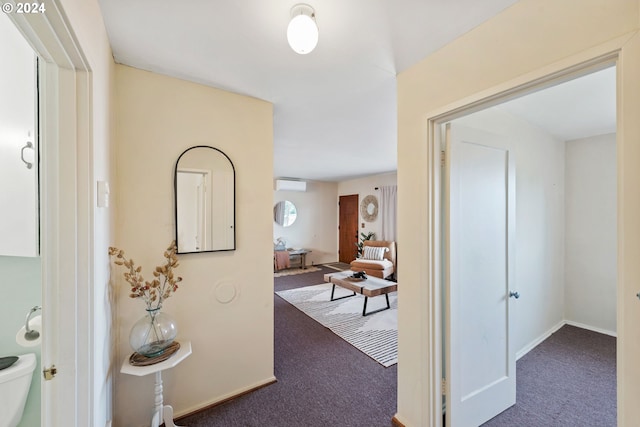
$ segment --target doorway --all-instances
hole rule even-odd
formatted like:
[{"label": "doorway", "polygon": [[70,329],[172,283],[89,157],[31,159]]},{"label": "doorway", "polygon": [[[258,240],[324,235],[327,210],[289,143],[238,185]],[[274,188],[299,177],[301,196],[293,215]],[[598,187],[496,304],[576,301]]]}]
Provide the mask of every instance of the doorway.
[{"label": "doorway", "polygon": [[[613,108],[609,128],[596,131],[587,130],[578,138],[558,136],[559,131],[543,132],[541,122],[525,124],[519,110],[530,95],[509,102],[450,120],[453,128],[443,139],[456,140],[451,134],[459,133],[458,144],[473,144],[485,151],[496,148],[498,136],[511,135],[509,154],[516,164],[517,207],[515,240],[516,260],[514,269],[503,269],[507,284],[501,285],[500,295],[488,303],[505,307],[499,320],[510,319],[504,328],[495,328],[482,317],[471,323],[457,323],[466,327],[456,328],[456,302],[478,290],[454,283],[456,267],[448,264],[455,262],[454,256],[444,251],[445,263],[451,272],[444,290],[455,300],[447,305],[452,311],[450,317],[446,312],[447,324],[445,336],[449,347],[444,361],[447,368],[447,399],[452,399],[447,407],[447,425],[478,425],[494,416],[478,417],[470,421],[454,403],[453,398],[469,403],[481,394],[466,393],[457,376],[466,371],[457,357],[455,343],[475,328],[471,336],[479,337],[485,345],[494,334],[505,348],[510,347],[510,360],[495,359],[486,367],[476,365],[482,362],[481,351],[466,351],[474,355],[472,371],[494,372],[493,381],[488,378],[485,384],[477,389],[484,392],[498,383],[497,378],[509,377],[514,367],[516,356],[521,357],[565,323],[574,324],[601,332],[615,334],[616,304],[616,225],[615,83],[616,69],[609,63],[580,73],[580,79],[563,79],[562,84],[554,83],[537,92],[536,97],[565,85],[578,85],[580,80],[606,76],[608,80],[609,102]],[[573,266],[577,261],[571,248],[579,248],[577,236],[593,235],[597,232],[600,236],[592,238],[608,248],[607,273],[603,286],[596,290],[590,285],[581,289],[575,283],[579,274]],[[607,229],[606,238],[597,230],[576,231],[576,223],[590,223],[583,213],[601,208],[611,207],[598,215],[608,218],[603,227]],[[604,167],[607,171],[600,180],[608,181],[606,188],[595,188],[585,180],[588,175],[580,172],[586,168],[595,174]],[[447,172],[460,167],[460,161],[447,143]],[[454,217],[452,212],[445,233],[450,238],[455,238]],[[599,203],[589,205],[585,200],[575,200],[591,193],[598,194]],[[601,248],[593,248],[584,255],[589,267],[595,261],[590,261]],[[591,165],[576,166],[576,161],[590,157]],[[586,292],[600,295],[595,301],[585,297]],[[574,194],[581,185],[589,187],[589,191]],[[488,131],[496,134],[479,142],[474,140],[486,136]],[[475,208],[471,213],[473,222],[480,216]],[[446,189],[443,194],[454,196],[454,190]],[[479,253],[472,253],[470,260],[479,259]],[[591,305],[586,308],[575,308],[579,303]],[[472,284],[481,283],[476,274]],[[515,400],[515,380],[511,394]],[[593,154],[608,146],[599,156]],[[576,113],[579,106],[566,111]],[[590,316],[586,312],[596,312],[598,316]],[[507,243],[507,237],[496,239]],[[482,180],[476,176],[473,182],[477,183]],[[603,297],[607,310],[602,310]],[[476,416],[481,411],[470,409]]]},{"label": "doorway", "polygon": [[93,425],[94,393],[92,387],[96,374],[94,363],[93,308],[93,287],[86,284],[93,283],[94,277],[92,178],[89,161],[92,150],[92,81],[87,63],[66,16],[60,7],[47,7],[45,12],[28,15],[5,14],[28,42],[38,57],[40,156],[39,184],[40,188],[40,235],[42,319],[41,363],[54,376],[51,380],[41,381],[41,424],[54,427],[69,425],[69,419],[80,425]]},{"label": "doorway", "polygon": [[178,209],[176,216],[177,228],[181,232],[178,236],[179,248],[179,252],[195,252],[211,247],[210,230],[207,230],[207,226],[210,222],[210,217],[209,193],[206,189],[211,187],[210,180],[209,171],[205,170],[185,169],[176,170],[176,188],[177,194],[180,194],[181,208],[184,204],[184,209]]},{"label": "doorway", "polygon": [[38,163],[37,84],[37,60],[32,48],[6,15],[0,16],[0,55],[6,64],[0,71],[0,163],[0,205],[4,207],[0,212],[0,273],[4,279],[1,287],[3,296],[0,300],[0,310],[3,320],[0,326],[0,357],[35,355],[36,365],[32,375],[20,426],[40,425],[41,413],[41,335],[31,342],[24,339],[26,328],[25,316],[33,310],[33,318],[30,322],[30,329],[36,329],[40,335],[43,330],[33,322],[41,322],[42,289],[41,284],[42,264],[39,252],[38,187]]},{"label": "doorway", "polygon": [[348,264],[352,261],[356,259],[358,238],[359,196],[357,194],[353,195],[339,196],[339,262]]}]

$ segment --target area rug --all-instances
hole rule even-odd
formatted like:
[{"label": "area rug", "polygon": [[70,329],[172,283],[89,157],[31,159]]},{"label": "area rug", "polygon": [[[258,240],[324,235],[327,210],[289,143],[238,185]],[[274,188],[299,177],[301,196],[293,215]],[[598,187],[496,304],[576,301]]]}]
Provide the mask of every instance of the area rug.
[{"label": "area rug", "polygon": [[320,268],[313,266],[304,269],[300,268],[297,268],[282,270],[274,273],[274,277],[280,277],[294,275],[320,271]]},{"label": "area rug", "polygon": [[[330,301],[332,285],[328,283],[275,292],[281,297],[309,316],[382,365],[388,367],[397,363],[397,292],[389,293],[390,309],[366,316],[362,316],[364,296],[360,295],[334,301]],[[367,311],[373,311],[387,305],[384,296],[379,296],[374,298],[369,298]],[[352,294],[347,290],[336,286],[335,297]]]}]

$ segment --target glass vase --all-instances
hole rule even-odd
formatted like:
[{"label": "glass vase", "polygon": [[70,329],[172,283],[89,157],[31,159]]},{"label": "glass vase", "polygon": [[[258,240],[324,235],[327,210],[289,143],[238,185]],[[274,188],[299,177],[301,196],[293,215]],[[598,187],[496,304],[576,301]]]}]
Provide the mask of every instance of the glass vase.
[{"label": "glass vase", "polygon": [[153,309],[147,309],[147,315],[136,322],[133,326],[130,333],[129,340],[131,346],[134,351],[146,357],[153,357],[161,355],[175,340],[177,333],[177,326],[175,320],[169,315],[161,311],[161,307]]}]

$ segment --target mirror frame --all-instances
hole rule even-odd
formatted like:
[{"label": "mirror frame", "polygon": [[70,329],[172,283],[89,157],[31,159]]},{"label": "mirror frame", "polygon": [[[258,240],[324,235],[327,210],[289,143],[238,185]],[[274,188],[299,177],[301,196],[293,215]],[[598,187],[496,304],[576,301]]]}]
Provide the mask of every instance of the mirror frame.
[{"label": "mirror frame", "polygon": [[[378,200],[376,196],[372,195],[368,195],[363,198],[360,204],[360,214],[364,221],[369,222],[373,222],[377,220],[378,214]],[[368,206],[372,204],[374,207],[374,212],[370,214],[368,211]]]},{"label": "mirror frame", "polygon": [[176,254],[192,254],[216,252],[224,252],[236,250],[236,239],[237,235],[236,230],[236,177],[235,166],[229,157],[221,150],[212,146],[202,145],[197,145],[188,148],[181,153],[175,163],[174,172],[174,230],[176,246],[178,248],[178,216],[177,189],[178,167],[180,160],[185,154],[194,149],[201,148],[213,149],[223,155],[227,160],[231,166],[233,174],[233,246],[230,248],[183,252],[177,251]]}]

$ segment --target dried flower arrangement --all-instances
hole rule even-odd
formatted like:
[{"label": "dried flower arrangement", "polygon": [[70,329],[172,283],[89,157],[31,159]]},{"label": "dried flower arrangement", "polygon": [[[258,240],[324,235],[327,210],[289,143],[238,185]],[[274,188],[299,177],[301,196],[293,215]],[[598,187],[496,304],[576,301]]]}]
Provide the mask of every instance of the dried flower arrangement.
[{"label": "dried flower arrangement", "polygon": [[170,297],[172,293],[178,289],[178,282],[182,281],[182,278],[175,276],[173,270],[178,267],[177,248],[175,241],[172,241],[170,245],[164,253],[165,263],[156,267],[153,273],[154,277],[153,281],[145,281],[141,273],[143,267],[137,266],[132,258],[127,259],[124,255],[124,251],[114,247],[109,247],[109,255],[117,257],[113,264],[123,266],[129,270],[124,273],[125,280],[131,285],[131,292],[129,296],[132,298],[142,298],[147,306],[147,310],[157,310],[161,308],[164,300]]}]

